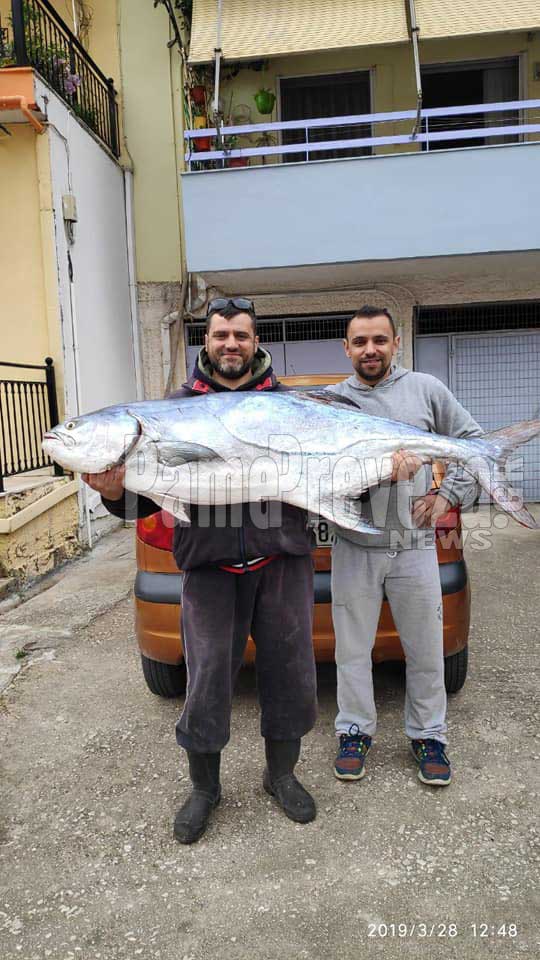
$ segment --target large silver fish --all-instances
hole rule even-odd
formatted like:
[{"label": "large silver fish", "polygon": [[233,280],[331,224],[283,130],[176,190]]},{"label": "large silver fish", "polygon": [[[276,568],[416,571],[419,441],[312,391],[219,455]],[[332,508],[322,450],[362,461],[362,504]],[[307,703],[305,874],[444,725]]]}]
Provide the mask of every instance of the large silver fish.
[{"label": "large silver fish", "polygon": [[488,491],[501,508],[527,527],[539,526],[505,479],[505,462],[518,446],[540,433],[540,420],[521,422],[479,438],[457,439],[430,433],[400,422],[365,415],[342,398],[325,391],[316,391],[234,392],[109,407],[63,423],[44,435],[43,449],[51,458],[70,471],[98,473],[125,462],[125,488],[145,495],[179,518],[188,519],[184,504],[218,504],[278,499],[320,515],[341,527],[374,533],[379,531],[361,518],[357,500],[364,491],[391,477],[391,454],[402,449],[428,459],[459,463]]}]

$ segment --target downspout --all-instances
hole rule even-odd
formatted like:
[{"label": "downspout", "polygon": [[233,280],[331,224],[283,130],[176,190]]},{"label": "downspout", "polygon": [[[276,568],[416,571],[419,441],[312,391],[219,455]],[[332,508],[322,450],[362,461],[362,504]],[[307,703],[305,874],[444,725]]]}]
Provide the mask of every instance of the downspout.
[{"label": "downspout", "polygon": [[411,136],[412,140],[416,139],[421,127],[421,121],[422,99],[423,100],[418,41],[419,28],[416,19],[415,4],[414,0],[406,0],[406,8],[409,31],[412,43],[416,85],[417,99],[417,111],[415,123]]},{"label": "downspout", "polygon": [[220,127],[222,118],[219,109],[220,79],[220,67],[222,55],[221,42],[222,10],[222,0],[217,0],[216,44],[214,51],[215,58],[214,71],[214,87],[213,110],[213,121],[217,131],[216,142],[217,149],[222,149],[223,143],[221,131]]},{"label": "downspout", "polygon": [[[185,308],[188,289],[188,275],[185,271],[182,282],[179,307],[177,311],[162,320],[162,335],[164,367],[164,374],[166,370],[167,376],[164,394],[167,398],[172,389],[175,370],[176,370],[177,357],[180,339],[184,322]],[[166,369],[167,358],[169,363],[169,368],[167,372]],[[165,330],[167,343],[165,343]]]},{"label": "downspout", "polygon": [[123,170],[124,182],[125,216],[127,248],[127,260],[130,310],[135,378],[136,397],[138,401],[144,399],[144,387],[142,369],[142,359],[138,316],[135,238],[134,195],[133,176],[133,171],[125,166]]}]

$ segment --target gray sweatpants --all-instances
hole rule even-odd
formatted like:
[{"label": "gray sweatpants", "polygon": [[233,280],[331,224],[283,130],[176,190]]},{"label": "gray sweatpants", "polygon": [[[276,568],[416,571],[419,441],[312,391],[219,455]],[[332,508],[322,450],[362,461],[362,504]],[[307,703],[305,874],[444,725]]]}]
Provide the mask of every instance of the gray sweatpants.
[{"label": "gray sweatpants", "polygon": [[436,548],[387,551],[359,546],[338,536],[332,551],[332,582],[333,616],[336,639],[337,686],[338,714],[336,720],[336,734],[347,733],[352,724],[357,724],[360,732],[373,736],[376,728],[376,711],[374,699],[371,657],[384,593],[388,599],[406,658],[405,732],[410,739],[433,738],[446,744],[446,693],[444,683],[442,600]]}]

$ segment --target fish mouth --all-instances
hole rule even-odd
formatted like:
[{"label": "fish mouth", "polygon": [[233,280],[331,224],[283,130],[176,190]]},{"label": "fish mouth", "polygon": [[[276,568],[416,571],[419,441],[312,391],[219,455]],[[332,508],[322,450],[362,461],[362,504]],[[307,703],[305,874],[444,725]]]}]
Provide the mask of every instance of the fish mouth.
[{"label": "fish mouth", "polygon": [[67,447],[74,447],[76,442],[74,438],[70,437],[60,434],[53,430],[54,431],[49,431],[43,435],[43,442],[48,441],[55,441],[62,444]]}]

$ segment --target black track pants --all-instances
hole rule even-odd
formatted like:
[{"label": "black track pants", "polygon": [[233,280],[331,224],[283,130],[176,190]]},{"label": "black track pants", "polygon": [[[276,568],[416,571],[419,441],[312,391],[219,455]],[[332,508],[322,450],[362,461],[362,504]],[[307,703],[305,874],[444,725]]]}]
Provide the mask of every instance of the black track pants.
[{"label": "black track pants", "polygon": [[229,740],[233,689],[250,632],[256,646],[256,674],[261,713],[261,733],[263,737],[280,740],[300,738],[313,727],[316,716],[316,677],[312,641],[313,593],[313,569],[311,556],[280,555],[258,570],[242,574],[231,573],[212,567],[202,567],[187,571],[184,576],[182,599],[182,634],[188,678],[185,706],[176,726],[177,740],[182,747],[194,752],[219,752]]}]

